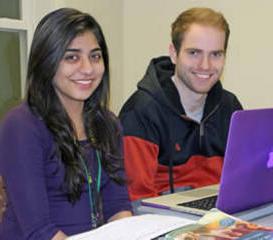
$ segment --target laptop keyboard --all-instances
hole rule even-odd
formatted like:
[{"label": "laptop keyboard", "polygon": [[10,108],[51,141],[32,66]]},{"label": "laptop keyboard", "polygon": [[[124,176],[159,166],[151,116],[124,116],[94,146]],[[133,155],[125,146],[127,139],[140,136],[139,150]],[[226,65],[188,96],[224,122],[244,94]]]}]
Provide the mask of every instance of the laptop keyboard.
[{"label": "laptop keyboard", "polygon": [[184,206],[186,207],[200,209],[205,210],[209,210],[215,207],[217,198],[216,194],[215,196],[205,197],[207,198],[198,199],[193,201],[177,204],[180,206]]}]

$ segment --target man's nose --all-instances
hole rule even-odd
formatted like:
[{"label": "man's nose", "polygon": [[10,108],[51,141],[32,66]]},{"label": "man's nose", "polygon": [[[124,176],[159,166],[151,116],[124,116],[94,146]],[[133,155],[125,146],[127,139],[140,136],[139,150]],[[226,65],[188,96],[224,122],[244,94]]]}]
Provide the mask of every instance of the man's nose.
[{"label": "man's nose", "polygon": [[201,69],[207,70],[210,69],[211,65],[211,63],[209,57],[210,56],[203,56],[200,62],[200,65]]}]

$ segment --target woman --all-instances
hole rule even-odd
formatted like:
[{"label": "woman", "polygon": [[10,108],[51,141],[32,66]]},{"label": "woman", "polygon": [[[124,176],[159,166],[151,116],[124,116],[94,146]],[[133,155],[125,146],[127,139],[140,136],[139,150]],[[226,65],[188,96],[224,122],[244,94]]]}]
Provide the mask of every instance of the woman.
[{"label": "woman", "polygon": [[10,112],[6,117],[1,125],[0,132],[0,173],[5,180],[8,203],[0,231],[0,239],[62,240],[67,236],[89,230],[98,226],[105,222],[132,215],[122,168],[121,139],[120,128],[115,117],[107,110],[109,83],[109,67],[107,46],[101,29],[96,20],[89,15],[73,9],[63,8],[48,14],[40,21],[35,32],[31,48],[28,66],[26,101]]}]

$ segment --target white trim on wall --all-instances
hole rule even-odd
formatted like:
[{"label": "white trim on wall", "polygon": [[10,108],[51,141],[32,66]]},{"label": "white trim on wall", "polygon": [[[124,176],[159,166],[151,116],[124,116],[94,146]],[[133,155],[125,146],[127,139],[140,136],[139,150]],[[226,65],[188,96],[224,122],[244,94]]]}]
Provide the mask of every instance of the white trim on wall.
[{"label": "white trim on wall", "polygon": [[26,77],[27,59],[28,54],[30,46],[30,42],[33,34],[33,24],[32,26],[34,11],[33,7],[34,5],[34,0],[21,0],[19,5],[20,9],[20,18],[22,19],[2,18],[0,16],[0,31],[5,32],[15,32],[19,33],[20,45],[20,58],[21,74],[20,72],[21,80],[21,96],[23,97],[25,93],[25,81]]}]

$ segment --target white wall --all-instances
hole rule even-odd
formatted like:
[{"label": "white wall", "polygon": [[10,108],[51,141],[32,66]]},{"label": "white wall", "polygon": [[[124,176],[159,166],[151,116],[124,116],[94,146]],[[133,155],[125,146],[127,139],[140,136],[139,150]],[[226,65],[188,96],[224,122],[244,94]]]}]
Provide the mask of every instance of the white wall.
[{"label": "white wall", "polygon": [[119,107],[123,101],[124,90],[123,75],[123,49],[124,51],[123,42],[123,0],[93,0],[91,5],[91,9],[90,13],[97,19],[101,26],[103,30],[109,50],[110,64],[111,84],[110,89],[111,93],[111,97],[110,106],[113,111],[117,113],[119,109]]}]

